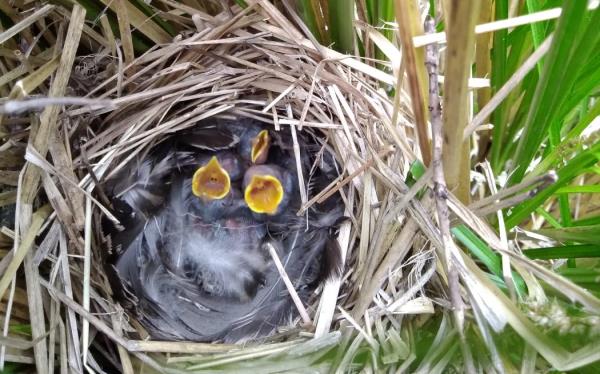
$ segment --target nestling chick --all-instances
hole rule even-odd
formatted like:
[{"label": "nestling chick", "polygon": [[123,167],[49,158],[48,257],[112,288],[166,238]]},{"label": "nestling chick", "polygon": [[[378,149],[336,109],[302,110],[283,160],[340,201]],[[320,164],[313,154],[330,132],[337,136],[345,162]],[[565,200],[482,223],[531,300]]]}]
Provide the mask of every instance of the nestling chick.
[{"label": "nestling chick", "polygon": [[[267,249],[268,244],[274,247],[302,301],[305,302],[322,280],[339,271],[339,251],[332,238],[342,215],[338,203],[328,204],[328,211],[309,210],[308,217],[295,215],[302,203],[297,193],[298,180],[292,153],[272,144],[269,130],[250,120],[199,123],[196,128],[169,140],[152,152],[146,159],[131,164],[143,166],[129,173],[128,185],[123,180],[109,181],[108,186],[115,199],[128,206],[132,212],[141,212],[129,220],[123,233],[114,233],[113,240],[123,249],[115,265],[119,278],[114,282],[124,300],[132,301],[134,314],[154,339],[232,342],[251,339],[270,334],[279,326],[289,323],[297,315],[297,311]],[[312,155],[304,154],[301,165],[306,176],[309,172]],[[318,171],[313,178],[325,178]],[[152,200],[146,196],[159,196]]]}]

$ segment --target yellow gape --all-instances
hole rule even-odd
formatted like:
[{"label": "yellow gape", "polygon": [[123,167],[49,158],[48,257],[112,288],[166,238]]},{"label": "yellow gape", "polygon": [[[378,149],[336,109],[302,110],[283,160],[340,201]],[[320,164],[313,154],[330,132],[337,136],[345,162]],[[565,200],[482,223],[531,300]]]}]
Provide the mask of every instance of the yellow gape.
[{"label": "yellow gape", "polygon": [[194,174],[192,181],[192,190],[193,194],[201,198],[216,199],[222,199],[230,192],[230,178],[228,172],[224,169],[223,169],[215,156],[214,155],[207,164],[199,168]]},{"label": "yellow gape", "polygon": [[245,200],[248,206],[253,212],[260,213],[275,214],[279,205],[283,199],[284,193],[282,185],[278,178],[269,175],[254,175],[245,190]]},{"label": "yellow gape", "polygon": [[262,130],[253,140],[252,138],[251,159],[252,163],[264,163],[268,156],[268,150],[270,146],[270,138],[269,134],[267,130]]}]

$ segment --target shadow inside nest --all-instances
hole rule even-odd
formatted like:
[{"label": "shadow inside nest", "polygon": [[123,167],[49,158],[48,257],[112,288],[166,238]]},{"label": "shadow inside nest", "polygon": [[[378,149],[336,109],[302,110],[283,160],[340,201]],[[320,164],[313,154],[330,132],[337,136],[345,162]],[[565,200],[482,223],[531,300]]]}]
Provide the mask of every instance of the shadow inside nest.
[{"label": "shadow inside nest", "polygon": [[[303,209],[307,196],[324,189],[339,173],[335,157],[306,132],[295,134],[296,152],[289,129],[274,131],[272,127],[248,118],[202,120],[194,126],[169,136],[132,158],[100,185],[104,195],[108,197],[120,226],[104,218],[103,231],[107,254],[107,274],[118,301],[138,320],[145,331],[137,332],[137,336],[163,340],[186,340],[208,342],[236,342],[254,340],[273,334],[278,328],[290,325],[300,315],[305,324],[311,322],[305,309],[315,289],[327,278],[341,276],[340,251],[335,240],[336,231],[343,218],[342,201],[337,193],[323,202]],[[283,194],[272,211],[260,211],[253,205],[277,198],[260,177],[280,184]],[[220,186],[216,176],[227,175],[225,196],[214,197],[208,193],[212,183]],[[206,182],[196,178],[210,167],[212,161],[219,167],[209,171],[210,177]],[[259,196],[252,197],[255,180],[259,180],[256,190]],[[259,133],[265,137],[261,145],[257,139]],[[257,148],[263,157],[253,157]]]}]

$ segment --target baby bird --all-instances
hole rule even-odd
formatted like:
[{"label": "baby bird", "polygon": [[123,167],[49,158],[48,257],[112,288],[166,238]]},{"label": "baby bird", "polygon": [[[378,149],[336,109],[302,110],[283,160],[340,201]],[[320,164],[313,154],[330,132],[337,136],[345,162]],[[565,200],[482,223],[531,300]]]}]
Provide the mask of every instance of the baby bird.
[{"label": "baby bird", "polygon": [[[301,203],[296,191],[298,183],[296,170],[289,170],[293,156],[290,150],[271,144],[271,134],[258,123],[241,118],[234,121],[201,122],[192,130],[168,140],[143,160],[133,164],[138,170],[125,172],[132,178],[116,178],[107,182],[108,189],[128,214],[121,233],[114,232],[111,241],[122,249],[114,266],[118,276],[113,285],[125,304],[130,304],[133,312],[152,338],[164,340],[220,341],[231,342],[250,340],[273,333],[278,327],[290,323],[298,314],[282,279],[269,254],[268,245],[275,249],[302,301],[306,302],[311,293],[324,279],[339,273],[339,250],[332,239],[341,217],[338,200],[328,205],[325,211],[309,210],[308,217],[296,215]],[[301,164],[306,176],[311,165],[311,155],[305,155]],[[315,178],[327,177],[316,173]]]}]

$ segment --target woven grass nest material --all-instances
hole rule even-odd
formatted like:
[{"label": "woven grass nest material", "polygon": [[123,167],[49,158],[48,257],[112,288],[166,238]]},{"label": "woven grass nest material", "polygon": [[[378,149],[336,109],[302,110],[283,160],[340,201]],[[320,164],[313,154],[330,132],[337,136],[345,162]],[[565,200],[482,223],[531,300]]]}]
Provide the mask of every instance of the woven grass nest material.
[{"label": "woven grass nest material", "polygon": [[[269,370],[310,367],[328,369],[323,357],[341,340],[348,322],[370,329],[373,322],[380,333],[400,338],[394,317],[384,317],[408,303],[414,312],[430,312],[431,300],[415,297],[433,273],[432,253],[424,234],[434,236],[427,205],[408,204],[419,188],[411,190],[403,183],[416,147],[405,139],[415,138],[403,102],[392,103],[379,86],[391,82],[391,77],[361,62],[313,44],[266,2],[205,20],[206,28],[184,34],[167,44],[156,46],[128,64],[102,53],[77,58],[69,83],[71,94],[90,98],[92,106],[68,107],[59,114],[57,130],[46,141],[52,157],[50,163],[33,148],[27,149],[27,160],[43,169],[38,201],[49,201],[55,213],[47,206],[34,210],[31,228],[47,224],[37,252],[25,262],[41,266],[38,292],[51,296],[50,308],[31,309],[32,328],[49,332],[50,343],[42,349],[38,340],[37,353],[52,348],[60,335],[66,338],[68,351],[65,357],[75,364],[82,353],[90,367],[98,369],[105,360],[120,359],[124,372],[131,364],[131,355],[159,371],[163,365],[185,369]],[[235,345],[147,341],[134,338],[144,331],[113,298],[103,266],[106,247],[100,228],[102,217],[112,218],[101,192],[94,187],[119,171],[127,162],[174,133],[194,126],[203,119],[248,117],[272,126],[272,130],[289,129],[285,134],[314,133],[327,145],[324,149],[337,155],[341,175],[326,188],[301,197],[304,209],[334,193],[341,193],[348,219],[340,229],[338,240],[344,259],[343,278],[331,280],[316,291],[314,304],[306,306],[314,326],[289,326],[269,338],[244,347]],[[90,353],[80,351],[79,339],[90,343]],[[421,248],[407,264],[399,265],[412,255],[411,248]],[[367,313],[375,297],[376,305]],[[415,214],[420,220],[406,219]],[[44,318],[51,324],[44,329]],[[406,126],[391,126],[399,122]]]}]

